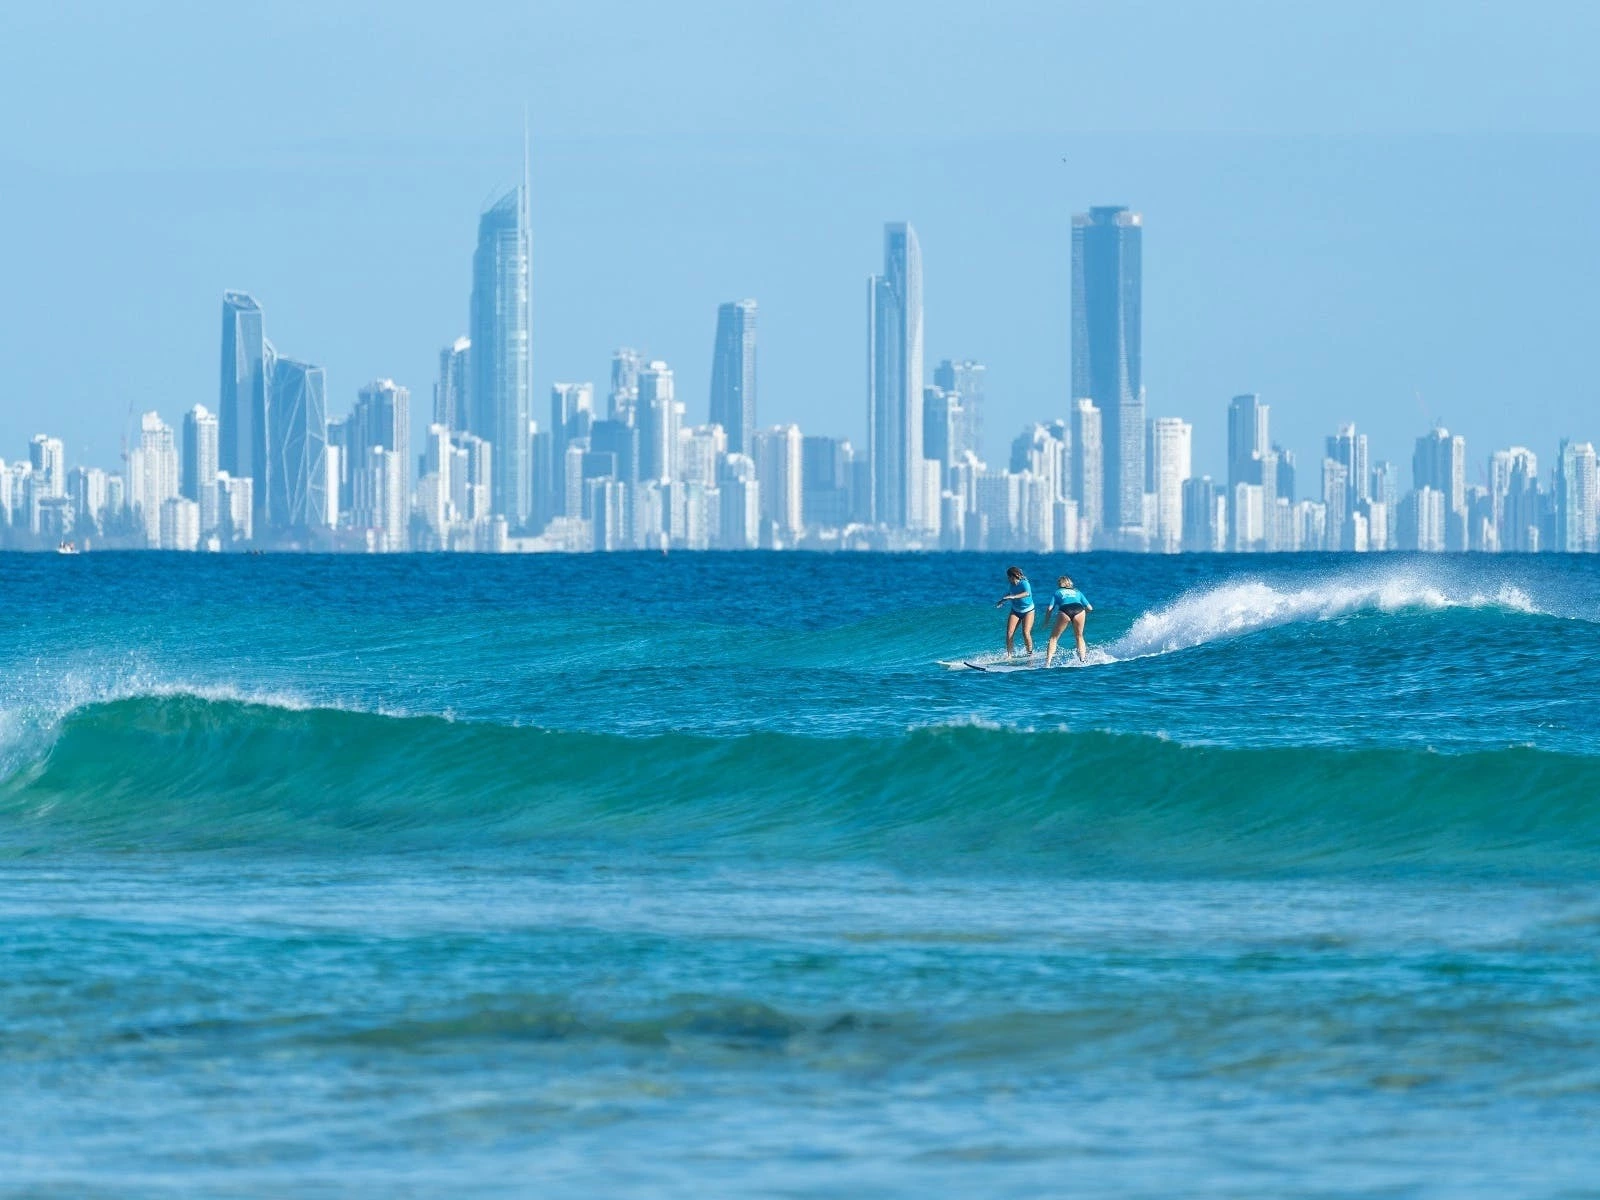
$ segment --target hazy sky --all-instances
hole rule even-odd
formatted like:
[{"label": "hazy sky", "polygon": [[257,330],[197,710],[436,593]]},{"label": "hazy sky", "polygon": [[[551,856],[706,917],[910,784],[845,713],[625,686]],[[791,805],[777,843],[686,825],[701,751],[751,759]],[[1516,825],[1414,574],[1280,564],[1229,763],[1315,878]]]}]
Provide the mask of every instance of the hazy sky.
[{"label": "hazy sky", "polygon": [[1128,203],[1145,213],[1145,372],[1150,412],[1194,421],[1198,470],[1221,471],[1227,398],[1252,389],[1272,404],[1275,438],[1299,452],[1306,495],[1324,432],[1352,419],[1374,436],[1373,455],[1408,463],[1412,439],[1437,419],[1468,437],[1473,469],[1494,446],[1524,440],[1548,463],[1561,435],[1600,439],[1600,392],[1593,363],[1600,308],[1600,5],[1576,3],[973,3],[969,0],[446,3],[73,3],[15,0],[0,11],[0,457],[19,457],[35,431],[60,433],[72,457],[112,465],[130,409],[159,408],[171,422],[195,402],[216,405],[220,293],[234,287],[257,295],[279,351],[327,366],[331,415],[345,413],[363,381],[389,375],[410,387],[419,428],[429,411],[438,347],[465,331],[470,259],[479,209],[519,174],[523,104],[533,127],[536,415],[553,379],[604,379],[612,347],[631,344],[672,363],[692,420],[705,420],[715,304],[747,295],[760,301],[760,422],[796,420],[808,431],[864,435],[864,278],[879,267],[883,221],[912,220],[924,246],[929,357],[977,357],[990,365],[989,458],[998,460],[1022,422],[1065,415],[1069,214],[1093,204]]}]

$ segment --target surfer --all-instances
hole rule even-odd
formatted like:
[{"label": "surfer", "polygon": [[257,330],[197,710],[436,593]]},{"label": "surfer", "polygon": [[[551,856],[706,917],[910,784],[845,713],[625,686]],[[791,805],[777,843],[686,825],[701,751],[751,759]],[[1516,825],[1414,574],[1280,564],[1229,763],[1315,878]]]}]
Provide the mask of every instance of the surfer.
[{"label": "surfer", "polygon": [[1086,615],[1092,608],[1083,593],[1075,588],[1069,576],[1058,577],[1057,587],[1046,610],[1045,619],[1048,624],[1054,612],[1054,623],[1047,642],[1046,668],[1051,665],[1061,635],[1070,625],[1075,634],[1077,655],[1080,662],[1086,661],[1086,648],[1084,634]]},{"label": "surfer", "polygon": [[1035,653],[1031,634],[1035,618],[1034,603],[1031,586],[1020,568],[1013,566],[1006,573],[1011,592],[998,600],[995,607],[1000,608],[1010,602],[1011,609],[1007,617],[1005,640],[1006,655],[1013,656],[1015,635],[1020,624],[1027,655]]}]

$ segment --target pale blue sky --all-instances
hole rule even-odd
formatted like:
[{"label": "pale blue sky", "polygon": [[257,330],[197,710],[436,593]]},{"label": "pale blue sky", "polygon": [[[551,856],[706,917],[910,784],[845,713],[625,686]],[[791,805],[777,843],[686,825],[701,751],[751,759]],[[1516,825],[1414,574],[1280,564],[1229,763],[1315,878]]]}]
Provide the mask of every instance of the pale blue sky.
[{"label": "pale blue sky", "polygon": [[386,374],[410,386],[419,424],[429,408],[437,347],[465,330],[469,264],[478,208],[519,172],[521,106],[533,114],[537,412],[553,378],[603,380],[611,347],[630,343],[673,363],[693,420],[704,420],[715,304],[748,294],[761,302],[761,421],[862,436],[864,277],[878,267],[883,220],[911,219],[924,245],[929,358],[974,356],[990,363],[990,458],[1022,423],[1065,413],[1067,220],[1090,203],[1129,203],[1146,213],[1146,378],[1151,412],[1194,421],[1198,469],[1220,470],[1227,397],[1255,389],[1272,405],[1276,438],[1300,452],[1305,495],[1324,432],[1352,418],[1374,436],[1374,455],[1409,461],[1411,440],[1436,418],[1467,436],[1474,464],[1496,445],[1525,440],[1548,462],[1560,435],[1600,439],[1593,347],[1600,318],[1600,5],[1533,3],[871,3],[266,3],[5,4],[0,28],[0,457],[17,457],[34,431],[61,433],[72,456],[112,464],[128,408],[158,407],[172,420],[196,401],[215,405],[219,295],[229,287],[254,292],[280,350],[327,366],[332,411],[344,413],[362,382]]}]

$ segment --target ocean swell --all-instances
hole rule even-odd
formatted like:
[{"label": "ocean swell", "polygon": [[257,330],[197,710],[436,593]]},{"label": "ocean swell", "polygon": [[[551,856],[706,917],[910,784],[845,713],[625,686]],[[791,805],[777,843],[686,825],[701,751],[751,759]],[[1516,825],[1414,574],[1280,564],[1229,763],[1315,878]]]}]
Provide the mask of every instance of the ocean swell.
[{"label": "ocean swell", "polygon": [[964,727],[921,728],[891,737],[813,738],[768,732],[722,738],[673,734],[639,738],[165,695],[92,704],[67,714],[50,741],[0,779],[0,851],[9,855],[93,851],[347,853],[526,849],[866,860],[906,869],[1209,874],[1471,868],[1495,871],[1591,871],[1600,866],[1600,759],[1522,748],[1445,755],[1411,748],[1229,748],[1185,745],[1142,736]]}]

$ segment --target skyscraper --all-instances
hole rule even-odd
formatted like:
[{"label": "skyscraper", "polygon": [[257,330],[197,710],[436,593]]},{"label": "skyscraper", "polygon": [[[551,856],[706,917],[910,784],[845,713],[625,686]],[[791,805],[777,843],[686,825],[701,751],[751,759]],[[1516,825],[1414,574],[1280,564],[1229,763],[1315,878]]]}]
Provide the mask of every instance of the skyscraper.
[{"label": "skyscraper", "polygon": [[1183,485],[1190,477],[1192,469],[1192,425],[1178,418],[1164,417],[1151,421],[1150,453],[1156,502],[1156,528],[1152,530],[1153,546],[1167,553],[1175,553],[1182,548],[1184,532],[1183,509]]},{"label": "skyscraper", "polygon": [[933,385],[947,392],[954,392],[959,396],[962,416],[960,444],[952,450],[953,459],[959,459],[966,451],[983,458],[985,391],[986,368],[984,364],[970,360],[953,361],[945,358],[935,369]]},{"label": "skyscraper", "polygon": [[1072,400],[1091,399],[1101,412],[1104,493],[1103,528],[1116,535],[1137,534],[1143,522],[1145,420],[1141,338],[1142,248],[1142,216],[1123,207],[1094,207],[1072,219]]},{"label": "skyscraper", "polygon": [[921,530],[926,527],[923,446],[923,333],[922,266],[919,243],[913,228],[903,221],[884,226],[884,273],[868,279],[868,419],[873,521],[892,528]]},{"label": "skyscraper", "polygon": [[142,414],[139,445],[129,453],[130,499],[145,537],[146,545],[152,548],[160,546],[162,508],[166,501],[178,495],[179,477],[177,449],[171,428],[163,422],[156,411]]},{"label": "skyscraper", "polygon": [[1371,474],[1368,462],[1368,444],[1366,435],[1358,433],[1354,424],[1339,425],[1337,434],[1326,439],[1326,456],[1344,466],[1347,472],[1346,512],[1355,512],[1358,504],[1371,500]]},{"label": "skyscraper", "polygon": [[452,433],[467,429],[468,423],[468,395],[470,388],[470,357],[471,343],[469,338],[461,337],[440,351],[439,372],[434,388],[433,423],[441,425]]},{"label": "skyscraper", "polygon": [[755,438],[755,462],[760,491],[760,510],[762,518],[775,524],[782,539],[791,545],[803,533],[803,438],[798,425],[789,424],[758,432]]},{"label": "skyscraper", "polygon": [[1444,514],[1446,546],[1452,550],[1466,550],[1466,519],[1467,503],[1464,437],[1451,437],[1442,426],[1417,439],[1413,459],[1413,484],[1416,489],[1430,488],[1441,494]]},{"label": "skyscraper", "polygon": [[1555,550],[1570,553],[1593,552],[1600,548],[1600,482],[1597,478],[1597,457],[1594,445],[1563,439],[1560,444],[1557,461]]},{"label": "skyscraper", "polygon": [[531,237],[526,159],[523,181],[481,215],[473,264],[470,325],[470,431],[493,444],[492,505],[514,529],[526,526],[532,511],[532,481],[529,429],[532,403],[531,344]]},{"label": "skyscraper", "polygon": [[265,341],[262,309],[254,298],[245,293],[227,292],[222,299],[221,376],[219,399],[219,468],[236,479],[247,478],[253,480],[252,498],[258,518],[264,511],[268,487],[266,475],[270,350]]},{"label": "skyscraper", "polygon": [[644,361],[640,352],[632,348],[622,347],[613,352],[611,364],[610,385],[608,396],[608,414],[610,418],[632,424],[635,420],[635,410],[638,397],[638,377]]},{"label": "skyscraper", "polygon": [[1525,447],[1516,446],[1491,454],[1489,471],[1491,510],[1499,551],[1527,552],[1536,538],[1537,517],[1534,510],[1536,497],[1533,490],[1538,474],[1537,456]]},{"label": "skyscraper", "polygon": [[197,405],[184,418],[182,444],[180,494],[198,505],[201,534],[208,534],[216,528],[218,516],[216,482],[219,466],[219,426],[217,417],[201,405]]},{"label": "skyscraper", "polygon": [[302,534],[327,526],[329,511],[325,382],[323,368],[279,356],[272,364],[267,456],[268,520],[274,530]]},{"label": "skyscraper", "polygon": [[365,461],[370,450],[375,446],[398,453],[401,459],[403,477],[401,487],[407,489],[411,463],[409,448],[410,425],[409,390],[390,379],[379,379],[362,387],[350,417],[349,440],[359,462]]},{"label": "skyscraper", "polygon": [[946,472],[960,460],[966,449],[965,412],[960,394],[940,386],[929,386],[924,389],[923,416],[923,436],[924,452],[928,460],[939,473],[942,489]]},{"label": "skyscraper", "polygon": [[636,414],[639,431],[639,477],[641,481],[672,482],[676,477],[676,462],[681,424],[672,369],[663,361],[656,360],[641,369],[638,374]]},{"label": "skyscraper", "polygon": [[1262,404],[1257,394],[1241,394],[1231,399],[1228,412],[1228,467],[1227,494],[1229,510],[1227,542],[1230,549],[1269,549],[1265,516],[1259,526],[1260,539],[1240,536],[1239,519],[1244,513],[1237,499],[1242,495],[1254,497],[1255,493],[1240,493],[1241,485],[1259,487],[1263,513],[1276,508],[1276,460],[1270,448],[1269,423],[1269,406]]},{"label": "skyscraper", "polygon": [[1102,528],[1103,515],[1101,506],[1105,495],[1103,476],[1104,461],[1101,412],[1090,399],[1079,399],[1073,402],[1071,432],[1071,460],[1072,498],[1077,502],[1084,535],[1080,542],[1080,546],[1089,546]]},{"label": "skyscraper", "polygon": [[757,418],[756,331],[757,304],[753,299],[723,303],[718,310],[713,359],[710,401],[710,422],[722,425],[726,432],[730,452],[751,455]]}]

